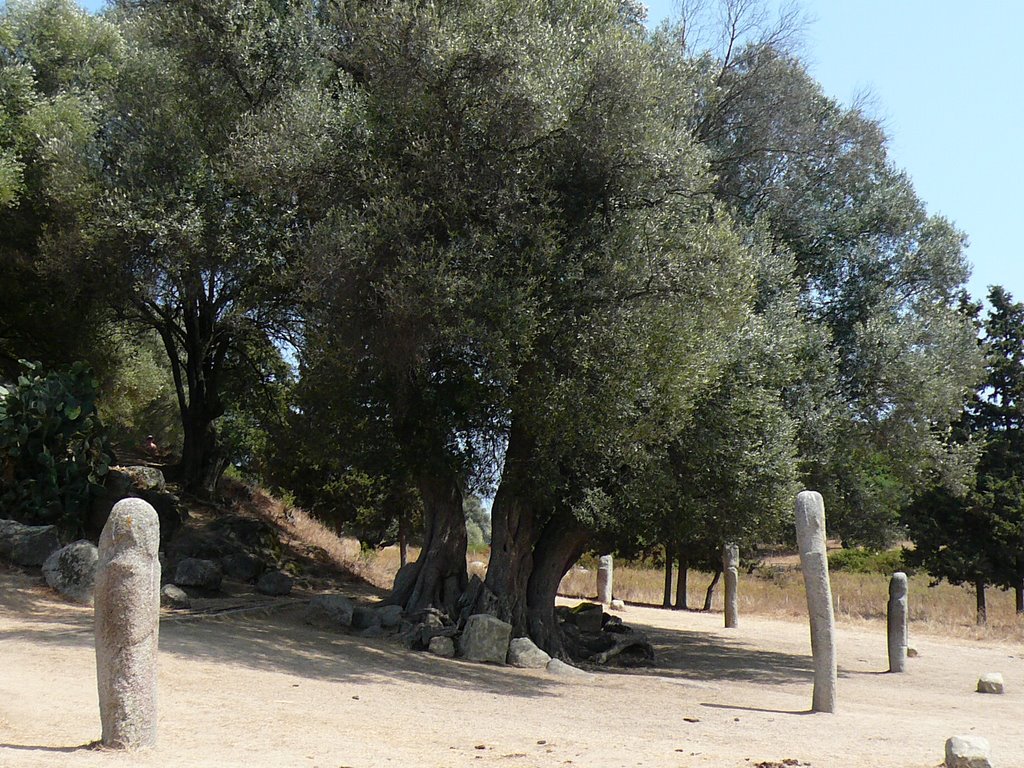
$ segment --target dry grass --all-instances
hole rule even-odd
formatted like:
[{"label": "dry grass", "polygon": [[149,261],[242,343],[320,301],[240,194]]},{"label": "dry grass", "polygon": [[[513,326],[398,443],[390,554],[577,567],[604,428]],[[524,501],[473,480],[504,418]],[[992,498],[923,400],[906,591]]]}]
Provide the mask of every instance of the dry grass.
[{"label": "dry grass", "polygon": [[[909,609],[912,632],[987,640],[1010,640],[1024,643],[1024,621],[1015,614],[1013,593],[992,589],[988,591],[988,624],[984,628],[975,625],[975,598],[973,590],[944,583],[931,587],[929,576],[916,574],[909,579]],[[800,570],[792,568],[773,568],[753,575],[741,574],[739,591],[740,613],[778,617],[802,618],[806,616],[805,594]],[[888,591],[888,576],[834,571],[830,576],[838,621],[847,624],[884,623]],[[631,603],[661,606],[663,593],[663,572],[656,570],[617,565],[614,574],[615,596]],[[569,596],[593,599],[596,593],[596,574],[577,568],[568,572],[561,585],[561,592]],[[690,571],[687,593],[689,606],[701,606],[712,574]],[[715,591],[712,610],[722,611],[721,585]]]},{"label": "dry grass", "polygon": [[[914,575],[909,581],[909,609],[912,632],[983,640],[1024,642],[1024,620],[1016,616],[1012,591],[988,590],[988,625],[982,628],[975,625],[975,598],[972,590],[943,583],[932,587],[927,575]],[[355,538],[338,535],[335,531],[301,509],[287,505],[258,490],[248,492],[245,507],[254,514],[278,526],[295,546],[319,560],[382,589],[389,589],[400,564],[398,546],[363,551]],[[800,571],[789,563],[796,558],[774,558],[773,565],[763,567],[753,574],[740,574],[740,612],[753,615],[803,619],[806,615],[805,595]],[[884,622],[888,593],[888,576],[833,571],[831,578],[838,622],[853,625]],[[616,564],[614,578],[615,596],[629,603],[661,606],[664,574],[659,570]],[[560,593],[569,597],[596,599],[596,573],[578,566],[570,570],[561,583]],[[688,587],[688,606],[701,606],[712,574],[690,571]],[[484,574],[488,551],[468,553],[467,560],[471,573]],[[711,610],[721,611],[721,585],[716,590]],[[410,546],[408,556],[414,561],[420,550]]]}]

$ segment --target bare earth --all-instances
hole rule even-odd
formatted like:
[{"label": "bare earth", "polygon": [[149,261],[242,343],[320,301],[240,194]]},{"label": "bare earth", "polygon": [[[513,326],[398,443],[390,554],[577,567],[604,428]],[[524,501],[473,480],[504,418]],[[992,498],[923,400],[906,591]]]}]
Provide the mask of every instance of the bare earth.
[{"label": "bare earth", "polygon": [[[723,630],[720,616],[631,607],[621,615],[626,622],[649,630],[659,653],[658,669],[600,673],[583,682],[569,682],[546,673],[473,664],[408,652],[394,642],[326,633],[302,625],[299,600],[256,615],[182,619],[165,616],[160,635],[160,746],[154,751],[125,755],[88,747],[100,735],[90,610],[56,601],[33,577],[0,572],[0,766],[306,766],[324,768],[483,766],[674,766],[752,767],[764,762],[830,768],[932,768],[942,763],[944,739],[955,734],[981,734],[990,740],[996,767],[1024,766],[1024,648],[930,638],[911,639],[920,652],[904,675],[886,675],[884,627],[839,629],[839,714],[809,714],[811,679],[807,625],[745,616],[739,631]],[[1000,696],[973,693],[978,676],[988,671],[1002,672],[1009,693]]]}]

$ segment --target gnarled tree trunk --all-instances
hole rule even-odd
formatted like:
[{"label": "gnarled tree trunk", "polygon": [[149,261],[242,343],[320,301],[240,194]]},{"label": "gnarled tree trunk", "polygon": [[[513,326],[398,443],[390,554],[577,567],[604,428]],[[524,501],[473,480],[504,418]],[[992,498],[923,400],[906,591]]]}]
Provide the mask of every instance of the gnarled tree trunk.
[{"label": "gnarled tree trunk", "polygon": [[527,618],[530,637],[536,645],[553,657],[566,657],[560,630],[554,609],[558,586],[562,578],[585,550],[589,532],[569,516],[554,515],[546,525],[534,550],[534,563],[527,587]]},{"label": "gnarled tree trunk", "polygon": [[712,580],[707,588],[703,607],[703,611],[708,612],[712,609],[714,591],[721,578],[722,573],[722,569],[719,568],[715,570]]},{"label": "gnarled tree trunk", "polygon": [[976,607],[977,611],[976,620],[977,625],[981,626],[987,624],[987,617],[986,598],[985,594],[986,584],[985,580],[980,578],[975,580],[976,598]]},{"label": "gnarled tree trunk", "polygon": [[678,554],[679,552],[675,605],[675,610],[688,610],[687,587],[689,565],[689,561],[682,548],[678,547]]}]

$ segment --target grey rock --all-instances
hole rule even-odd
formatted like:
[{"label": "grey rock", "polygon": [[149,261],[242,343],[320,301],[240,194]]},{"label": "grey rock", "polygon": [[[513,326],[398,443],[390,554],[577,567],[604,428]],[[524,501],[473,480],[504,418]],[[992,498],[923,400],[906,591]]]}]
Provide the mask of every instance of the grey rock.
[{"label": "grey rock", "polygon": [[600,556],[597,578],[597,584],[598,602],[606,605],[610,603],[612,599],[613,589],[613,556],[609,554]]},{"label": "grey rock", "polygon": [[602,630],[603,622],[603,610],[601,605],[593,603],[582,603],[572,608],[569,614],[569,620],[579,628],[581,632],[588,633],[598,633]]},{"label": "grey rock", "polygon": [[213,591],[219,590],[222,580],[222,572],[218,563],[213,561],[195,558],[186,558],[178,563],[175,572],[173,583],[179,586],[188,586]]},{"label": "grey rock", "polygon": [[255,587],[256,591],[262,594],[272,596],[286,596],[291,593],[293,586],[293,579],[288,575],[281,571],[271,571],[262,575],[257,582]]},{"label": "grey rock", "polygon": [[508,657],[508,663],[516,667],[537,669],[546,667],[551,658],[547,653],[540,649],[527,637],[513,638],[509,644]]},{"label": "grey rock", "polygon": [[265,569],[264,564],[257,558],[247,553],[237,552],[222,557],[220,561],[224,575],[231,578],[246,582],[250,582],[259,578]]},{"label": "grey rock", "polygon": [[380,616],[381,625],[386,629],[391,629],[398,628],[402,622],[402,607],[395,605],[387,605],[377,609]]},{"label": "grey rock", "polygon": [[796,529],[800,552],[801,566],[808,606],[814,673],[814,683],[812,697],[812,711],[834,713],[836,709],[837,660],[834,612],[828,567],[826,544],[825,511],[822,495],[815,491],[802,491],[797,496],[795,511]]},{"label": "grey rock", "polygon": [[43,565],[42,571],[47,584],[64,596],[76,602],[87,604],[92,604],[98,558],[98,548],[87,540],[78,540],[51,554]]},{"label": "grey rock", "polygon": [[173,584],[166,584],[161,590],[161,604],[168,607],[175,608],[188,609],[191,604],[189,596],[179,587]]},{"label": "grey rock", "polygon": [[155,746],[157,734],[157,657],[160,601],[159,518],[152,506],[138,499],[125,499],[116,504],[109,515],[100,538],[95,590],[95,640],[98,692],[102,729],[102,743],[107,748],[130,749]]},{"label": "grey rock", "polygon": [[354,606],[352,600],[341,595],[326,594],[314,596],[305,610],[304,621],[309,624],[321,629],[337,629],[351,627],[353,618]]},{"label": "grey rock", "polygon": [[366,628],[359,632],[359,636],[363,638],[370,638],[370,639],[383,637],[387,634],[383,627],[378,624]]},{"label": "grey rock", "polygon": [[15,520],[0,520],[0,556],[17,565],[32,567],[41,567],[53,553],[61,548],[56,527],[52,525],[36,526],[25,525]]},{"label": "grey rock", "polygon": [[977,684],[977,692],[988,694],[1004,694],[1004,682],[1003,677],[1000,673],[990,672],[981,676]]},{"label": "grey rock", "polygon": [[613,599],[610,604],[610,608],[613,610],[620,611],[626,610],[626,605],[624,601],[620,599]]},{"label": "grey rock", "polygon": [[558,659],[551,659],[546,666],[547,671],[553,675],[564,678],[578,680],[585,680],[594,677],[590,673],[568,664]]},{"label": "grey rock", "polygon": [[382,623],[382,618],[379,611],[375,607],[359,605],[355,605],[353,612],[351,626],[355,629],[364,630],[373,627],[380,627]]},{"label": "grey rock", "polygon": [[947,739],[945,746],[945,768],[992,768],[990,757],[990,746],[988,741],[982,737],[968,736],[955,736]]},{"label": "grey rock", "polygon": [[[146,466],[112,466],[108,472],[107,484],[114,483],[115,488],[124,490],[133,489],[141,491],[154,491],[163,492],[166,487],[165,477],[158,468]],[[113,478],[108,477],[113,473]]]},{"label": "grey rock", "polygon": [[435,655],[447,658],[452,658],[455,654],[455,647],[454,642],[451,638],[444,636],[436,636],[430,639],[428,648],[429,652]]},{"label": "grey rock", "polygon": [[468,618],[460,640],[460,655],[467,660],[504,664],[507,657],[512,629],[511,625],[493,616],[486,614],[475,614]]}]

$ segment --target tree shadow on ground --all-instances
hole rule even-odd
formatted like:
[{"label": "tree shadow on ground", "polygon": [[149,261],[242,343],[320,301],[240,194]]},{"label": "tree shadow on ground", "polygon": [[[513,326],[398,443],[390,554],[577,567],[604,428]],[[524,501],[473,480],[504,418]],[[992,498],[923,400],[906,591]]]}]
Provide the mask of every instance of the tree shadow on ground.
[{"label": "tree shadow on ground", "polygon": [[638,623],[631,625],[645,633],[655,652],[655,662],[653,667],[625,669],[608,668],[611,673],[648,675],[703,682],[750,682],[774,685],[809,682],[813,680],[813,659],[809,656],[755,649],[739,640],[712,633],[680,629],[669,629]]}]

